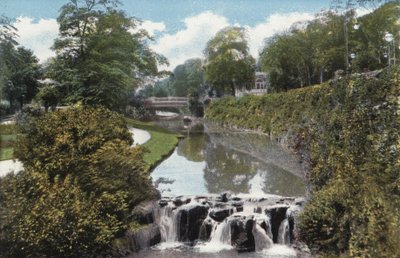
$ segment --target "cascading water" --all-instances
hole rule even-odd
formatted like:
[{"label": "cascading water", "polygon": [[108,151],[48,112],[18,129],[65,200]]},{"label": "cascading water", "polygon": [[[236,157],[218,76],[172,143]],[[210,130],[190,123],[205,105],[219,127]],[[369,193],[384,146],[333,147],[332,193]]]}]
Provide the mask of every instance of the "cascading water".
[{"label": "cascading water", "polygon": [[300,208],[295,206],[295,199],[284,199],[278,196],[267,196],[258,198],[239,196],[231,196],[221,195],[222,197],[210,195],[211,196],[182,196],[175,198],[165,197],[160,203],[160,207],[154,211],[155,222],[159,228],[162,242],[154,249],[161,250],[169,250],[168,252],[175,250],[188,250],[188,248],[195,252],[202,253],[207,256],[211,253],[231,254],[235,252],[245,252],[256,251],[260,256],[268,252],[268,258],[280,253],[291,254],[284,257],[290,257],[295,251],[291,248],[294,223],[293,220]]},{"label": "cascading water", "polygon": [[253,225],[252,233],[254,237],[255,243],[255,251],[262,251],[262,250],[270,248],[273,244],[273,242],[264,229],[255,221]]},{"label": "cascading water", "polygon": [[266,216],[266,218],[264,220],[265,223],[267,228],[267,234],[271,240],[272,242],[273,236],[271,228],[271,220],[269,216]]},{"label": "cascading water", "polygon": [[204,244],[199,246],[199,251],[202,252],[217,252],[223,250],[229,250],[233,248],[231,244],[231,228],[230,224],[228,220],[226,220],[220,223],[216,223],[213,227],[210,238],[210,241]]},{"label": "cascading water", "polygon": [[163,243],[162,248],[174,247],[178,245],[178,241],[179,235],[178,236],[179,228],[179,212],[177,212],[177,209],[169,205],[161,208],[155,211],[155,218],[156,222],[159,226],[161,235],[161,242]]},{"label": "cascading water", "polygon": [[279,228],[278,239],[278,243],[284,245],[289,245],[290,243],[290,233],[289,222],[287,218],[285,218],[281,223]]}]

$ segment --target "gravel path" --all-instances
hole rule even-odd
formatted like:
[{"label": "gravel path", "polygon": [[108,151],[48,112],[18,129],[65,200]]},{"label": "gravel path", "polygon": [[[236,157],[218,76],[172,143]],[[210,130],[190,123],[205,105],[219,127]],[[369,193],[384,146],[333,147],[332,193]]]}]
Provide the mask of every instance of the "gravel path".
[{"label": "gravel path", "polygon": [[130,128],[129,130],[133,135],[134,144],[132,145],[141,145],[148,141],[151,137],[150,133],[144,130],[139,129],[135,128]]}]

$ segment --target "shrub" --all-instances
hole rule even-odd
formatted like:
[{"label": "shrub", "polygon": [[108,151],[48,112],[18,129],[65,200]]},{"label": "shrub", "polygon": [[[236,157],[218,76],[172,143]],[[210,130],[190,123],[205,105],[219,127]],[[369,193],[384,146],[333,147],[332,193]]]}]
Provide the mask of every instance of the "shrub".
[{"label": "shrub", "polygon": [[138,147],[130,147],[133,141],[122,116],[103,108],[74,107],[69,109],[51,112],[29,117],[28,127],[22,127],[17,139],[16,155],[24,164],[25,172],[8,176],[0,181],[0,253],[13,257],[92,257],[107,256],[111,254],[112,244],[115,239],[122,236],[128,225],[133,222],[129,217],[130,211],[141,201],[154,197],[156,193],[146,172],[142,149]]}]

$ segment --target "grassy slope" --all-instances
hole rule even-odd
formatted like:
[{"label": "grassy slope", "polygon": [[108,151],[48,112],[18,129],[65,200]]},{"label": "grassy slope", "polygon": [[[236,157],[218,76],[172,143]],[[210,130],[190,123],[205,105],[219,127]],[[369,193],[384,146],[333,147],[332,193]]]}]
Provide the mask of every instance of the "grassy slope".
[{"label": "grassy slope", "polygon": [[179,136],[157,126],[150,122],[142,122],[127,118],[128,126],[136,128],[145,130],[149,132],[151,136],[150,140],[142,145],[149,151],[145,153],[144,158],[145,162],[149,165],[149,169],[152,169],[154,167],[173,151],[178,143],[178,138]]},{"label": "grassy slope", "polygon": [[262,131],[278,138],[286,140],[296,149],[302,149],[309,154],[311,168],[308,177],[313,186],[313,194],[301,217],[302,238],[312,247],[334,255],[344,254],[359,257],[400,257],[398,246],[400,242],[400,113],[400,66],[382,72],[378,79],[358,76],[341,80],[337,82],[299,89],[283,93],[260,96],[248,96],[240,99],[228,98],[211,103],[206,112],[206,117],[222,124]]},{"label": "grassy slope", "polygon": [[15,140],[16,140],[15,129],[13,125],[0,125],[0,160],[5,160],[14,158],[13,157],[13,147],[12,147]]}]

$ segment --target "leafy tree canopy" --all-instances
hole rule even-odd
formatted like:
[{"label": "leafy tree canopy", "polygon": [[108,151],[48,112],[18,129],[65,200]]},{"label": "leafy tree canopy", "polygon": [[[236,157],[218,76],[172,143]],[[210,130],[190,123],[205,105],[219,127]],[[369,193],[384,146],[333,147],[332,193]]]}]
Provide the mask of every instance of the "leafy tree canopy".
[{"label": "leafy tree canopy", "polygon": [[[396,43],[399,39],[399,29],[398,17],[400,17],[398,1],[383,5],[372,13],[356,19],[354,10],[350,10],[344,13],[329,11],[317,15],[315,19],[306,23],[294,25],[289,31],[275,35],[266,41],[266,45],[260,56],[261,69],[270,74],[270,81],[272,88],[276,91],[284,91],[290,89],[319,83],[332,78],[337,70],[353,72],[361,72],[379,69],[387,66],[389,58],[394,59],[393,47],[384,40],[385,33],[390,32],[394,35]],[[398,50],[395,57],[400,58]],[[389,46],[392,50],[389,56]]]},{"label": "leafy tree canopy", "polygon": [[81,102],[92,105],[100,105],[116,110],[121,109],[126,103],[130,92],[140,85],[148,77],[160,75],[157,65],[167,63],[166,59],[150,50],[147,43],[151,39],[146,31],[137,29],[139,21],[133,18],[127,17],[125,13],[116,9],[118,2],[110,0],[105,1],[95,0],[72,1],[62,7],[58,20],[60,27],[60,37],[55,41],[54,48],[58,56],[51,61],[48,75],[60,83],[63,87],[67,102]]},{"label": "leafy tree canopy", "polygon": [[235,94],[235,89],[241,87],[252,84],[254,80],[254,74],[255,60],[249,53],[245,29],[238,27],[228,27],[221,30],[208,42],[204,52],[206,58],[205,71],[206,81],[221,92],[228,92],[233,95]]}]

